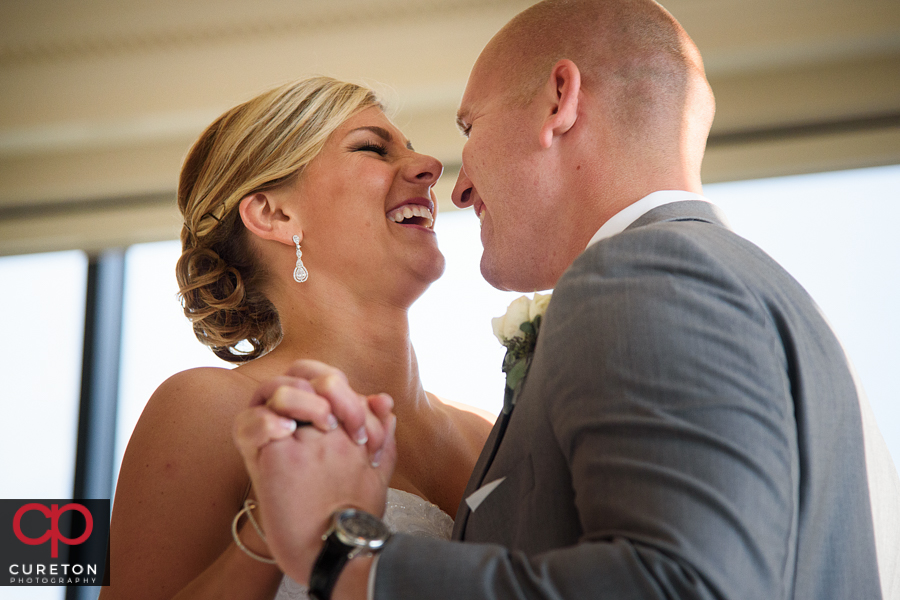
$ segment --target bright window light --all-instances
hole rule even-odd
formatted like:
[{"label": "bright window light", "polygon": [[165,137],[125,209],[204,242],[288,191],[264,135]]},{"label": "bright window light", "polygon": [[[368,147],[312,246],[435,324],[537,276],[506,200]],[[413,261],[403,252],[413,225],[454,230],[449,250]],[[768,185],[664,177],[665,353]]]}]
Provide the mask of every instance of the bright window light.
[{"label": "bright window light", "polygon": [[[15,499],[72,498],[78,420],[87,266],[87,258],[82,252],[63,252],[0,258],[0,281],[6,282],[0,301],[5,347],[0,365],[0,396],[3,402],[0,423],[0,498]],[[65,596],[65,587],[16,586],[4,587],[3,598],[11,600],[62,600]]]},{"label": "bright window light", "polygon": [[79,405],[87,265],[86,256],[80,252],[64,252],[0,258],[0,280],[8,283],[0,297],[0,313],[3,317],[5,349],[0,367],[0,396],[3,400],[3,417],[0,422],[0,498],[68,498],[72,496]]},{"label": "bright window light", "polygon": [[896,230],[900,215],[900,165],[877,168],[711,185],[705,187],[705,194],[723,208],[736,232],[757,244],[786,268],[807,290],[820,306],[845,348],[858,373],[896,465],[900,465],[900,371],[896,368],[900,355],[900,315],[896,308],[900,290],[900,240]]}]

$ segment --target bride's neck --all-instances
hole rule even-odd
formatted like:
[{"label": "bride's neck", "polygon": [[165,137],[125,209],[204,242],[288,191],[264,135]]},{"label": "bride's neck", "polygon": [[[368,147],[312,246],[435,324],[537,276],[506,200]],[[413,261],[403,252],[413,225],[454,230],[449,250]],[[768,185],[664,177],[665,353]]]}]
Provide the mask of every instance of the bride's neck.
[{"label": "bride's neck", "polygon": [[339,368],[347,375],[351,386],[361,394],[386,392],[394,398],[396,404],[395,411],[410,408],[427,401],[419,377],[416,359],[409,336],[409,328],[406,307],[381,300],[353,298],[343,290],[333,290],[332,294],[307,295],[299,301],[295,299],[277,307],[282,325],[283,339],[277,348],[264,358],[268,368],[283,371],[295,360],[302,358],[314,359]]}]

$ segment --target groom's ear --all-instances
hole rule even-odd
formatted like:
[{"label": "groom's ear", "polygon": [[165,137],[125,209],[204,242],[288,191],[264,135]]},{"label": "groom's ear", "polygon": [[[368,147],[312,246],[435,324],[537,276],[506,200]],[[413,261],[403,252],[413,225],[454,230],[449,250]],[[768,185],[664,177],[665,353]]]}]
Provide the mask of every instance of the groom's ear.
[{"label": "groom's ear", "polygon": [[298,234],[302,235],[302,228],[297,217],[286,203],[285,190],[268,190],[249,194],[242,199],[239,204],[239,214],[246,228],[253,234],[262,239],[278,241],[284,243],[290,243],[293,235]]},{"label": "groom's ear", "polygon": [[548,79],[541,92],[549,103],[550,108],[541,126],[539,140],[542,147],[550,148],[555,137],[563,135],[573,127],[578,117],[578,110],[581,81],[580,72],[575,63],[568,59],[561,59],[554,66]]}]

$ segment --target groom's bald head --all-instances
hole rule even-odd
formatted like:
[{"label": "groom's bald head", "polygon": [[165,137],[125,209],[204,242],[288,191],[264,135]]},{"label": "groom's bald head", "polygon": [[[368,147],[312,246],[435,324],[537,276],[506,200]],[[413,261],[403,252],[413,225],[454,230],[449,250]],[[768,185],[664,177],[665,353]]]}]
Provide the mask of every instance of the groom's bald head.
[{"label": "groom's bald head", "polygon": [[658,128],[661,117],[680,122],[682,111],[689,110],[702,129],[709,129],[714,111],[714,100],[705,77],[702,59],[694,43],[673,16],[654,0],[545,0],[525,10],[508,23],[491,41],[480,56],[479,63],[505,79],[504,85],[511,103],[528,104],[545,83],[554,64],[563,57],[572,60],[581,71],[582,86],[586,91],[602,95],[619,120],[630,129],[652,123]]},{"label": "groom's bald head", "polygon": [[473,206],[482,222],[482,274],[496,287],[526,291],[551,288],[604,222],[626,206],[657,190],[701,191],[700,167],[714,110],[713,99],[696,46],[673,17],[654,0],[545,0],[521,12],[490,41],[473,68],[456,119],[468,139],[463,149],[461,169],[452,196],[457,207]]}]

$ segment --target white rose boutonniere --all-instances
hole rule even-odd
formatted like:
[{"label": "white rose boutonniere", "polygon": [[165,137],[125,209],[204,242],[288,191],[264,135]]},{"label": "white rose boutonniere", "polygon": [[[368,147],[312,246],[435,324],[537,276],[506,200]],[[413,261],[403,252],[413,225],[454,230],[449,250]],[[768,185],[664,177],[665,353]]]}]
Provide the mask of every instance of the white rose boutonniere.
[{"label": "white rose boutonniere", "polygon": [[507,414],[511,411],[517,400],[522,388],[522,383],[530,367],[542,319],[551,298],[550,294],[535,294],[533,299],[523,296],[513,301],[504,316],[492,319],[493,330],[496,337],[507,349],[503,362],[502,370],[506,376],[503,412]]}]

